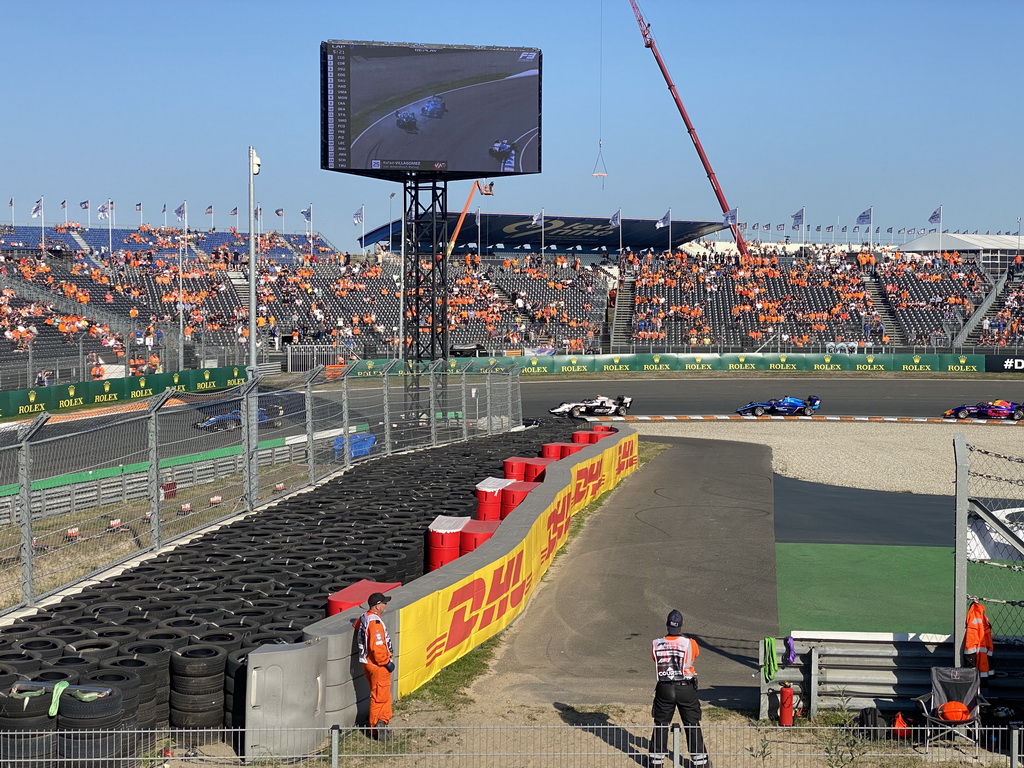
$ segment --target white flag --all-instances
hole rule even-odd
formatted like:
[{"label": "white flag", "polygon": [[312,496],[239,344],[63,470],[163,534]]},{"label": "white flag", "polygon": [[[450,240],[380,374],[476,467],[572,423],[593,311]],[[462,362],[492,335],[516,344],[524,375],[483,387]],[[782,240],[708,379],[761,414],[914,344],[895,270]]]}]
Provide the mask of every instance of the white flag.
[{"label": "white flag", "polygon": [[353,215],[353,224],[358,225],[363,222],[364,206],[361,206]]},{"label": "white flag", "polygon": [[307,208],[300,211],[300,213],[304,218],[306,222],[311,222],[311,211],[312,207],[311,204]]},{"label": "white flag", "polygon": [[187,210],[187,204],[188,203],[184,202],[173,211],[178,221],[180,222],[184,220]]},{"label": "white flag", "polygon": [[655,227],[658,229],[666,227],[670,225],[671,208],[663,217],[656,222]]},{"label": "white flag", "polygon": [[619,227],[621,223],[621,209],[619,209],[611,218],[609,221],[610,226],[615,227]]},{"label": "white flag", "polygon": [[43,198],[38,199],[31,210],[31,217],[35,218],[39,217],[42,213],[43,209]]},{"label": "white flag", "polygon": [[99,207],[97,210],[99,220],[104,220],[109,218],[109,210],[108,203],[104,202]]},{"label": "white flag", "polygon": [[931,215],[928,220],[929,223],[935,224],[940,223],[942,216],[942,206],[940,205]]},{"label": "white flag", "polygon": [[542,209],[541,211],[536,214],[532,217],[532,225],[537,226],[543,226],[544,213]]},{"label": "white flag", "polygon": [[856,224],[861,225],[865,224],[870,225],[872,222],[873,209],[869,208],[858,215],[856,220]]},{"label": "white flag", "polygon": [[727,211],[723,216],[723,223],[727,226],[733,226],[737,225],[737,210],[738,209],[734,208]]},{"label": "white flag", "polygon": [[479,207],[476,212],[475,219],[475,223],[478,228],[481,224],[481,212]]}]

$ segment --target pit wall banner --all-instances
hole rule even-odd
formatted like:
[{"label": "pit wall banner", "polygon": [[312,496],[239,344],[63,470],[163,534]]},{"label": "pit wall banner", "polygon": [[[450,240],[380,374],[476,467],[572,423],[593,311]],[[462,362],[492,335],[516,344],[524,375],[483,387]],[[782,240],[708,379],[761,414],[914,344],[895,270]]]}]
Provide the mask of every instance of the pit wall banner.
[{"label": "pit wall banner", "polygon": [[246,382],[246,369],[242,367],[223,367],[83,382],[24,390],[0,392],[0,418],[16,418],[29,419],[42,412],[54,413],[92,406],[118,406],[143,401],[170,388],[188,392],[207,392],[238,386]]},{"label": "pit wall banner", "polygon": [[[531,525],[526,536],[505,555],[457,582],[401,609],[399,616],[399,663],[398,696],[404,696],[422,686],[442,669],[506,627],[523,611],[532,593],[549,567],[555,554],[565,543],[572,516],[637,469],[637,433],[622,437],[599,454],[572,466],[570,485],[561,489]],[[548,490],[543,485],[534,492]]]},{"label": "pit wall banner", "polygon": [[[566,375],[585,373],[609,374],[614,373],[688,372],[686,373],[756,371],[829,373],[833,372],[964,373],[991,371],[1024,372],[1024,356],[965,354],[852,354],[842,353],[822,354],[761,352],[729,354],[707,353],[686,353],[556,356],[535,355],[468,358],[449,358],[446,369],[453,372],[481,373],[485,368],[497,372],[509,371],[514,365],[522,376]],[[376,376],[390,360],[363,360],[353,364],[352,376]]]}]

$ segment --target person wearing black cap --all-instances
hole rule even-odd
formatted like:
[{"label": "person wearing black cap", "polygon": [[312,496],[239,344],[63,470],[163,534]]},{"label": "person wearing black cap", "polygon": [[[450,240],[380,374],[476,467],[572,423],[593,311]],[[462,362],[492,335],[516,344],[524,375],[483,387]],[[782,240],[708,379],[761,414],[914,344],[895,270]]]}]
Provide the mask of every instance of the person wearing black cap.
[{"label": "person wearing black cap", "polygon": [[661,766],[667,753],[667,740],[668,730],[677,708],[681,716],[692,766],[696,768],[711,768],[701,729],[701,707],[697,692],[698,688],[694,662],[700,652],[695,640],[681,635],[682,615],[678,610],[673,610],[668,614],[666,635],[653,640],[652,655],[657,667],[657,682],[652,709],[652,716],[655,723],[650,746],[650,766]]},{"label": "person wearing black cap", "polygon": [[376,592],[369,596],[367,603],[368,609],[360,618],[357,630],[359,656],[370,690],[369,721],[370,737],[384,740],[387,736],[386,729],[392,716],[391,683],[391,674],[395,669],[393,646],[385,625],[381,617],[392,597]]}]

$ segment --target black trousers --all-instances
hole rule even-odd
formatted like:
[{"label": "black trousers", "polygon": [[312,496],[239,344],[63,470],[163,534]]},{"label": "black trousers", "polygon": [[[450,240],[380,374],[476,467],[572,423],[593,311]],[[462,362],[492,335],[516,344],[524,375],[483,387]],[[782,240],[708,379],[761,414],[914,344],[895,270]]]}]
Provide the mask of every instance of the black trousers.
[{"label": "black trousers", "polygon": [[652,715],[655,724],[651,740],[650,754],[667,755],[667,743],[668,729],[678,709],[684,728],[687,746],[693,766],[698,768],[709,765],[701,727],[701,707],[694,681],[681,681],[679,682],[657,682],[652,709]]}]

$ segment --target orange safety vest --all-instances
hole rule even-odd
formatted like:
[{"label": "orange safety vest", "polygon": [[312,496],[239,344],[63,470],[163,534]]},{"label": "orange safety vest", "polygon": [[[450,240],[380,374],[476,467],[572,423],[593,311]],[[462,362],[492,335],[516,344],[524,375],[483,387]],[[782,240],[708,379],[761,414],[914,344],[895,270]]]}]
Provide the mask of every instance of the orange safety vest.
[{"label": "orange safety vest", "polygon": [[971,604],[967,614],[964,653],[975,657],[975,667],[979,672],[979,676],[983,678],[990,676],[989,663],[989,658],[993,653],[993,646],[991,625],[985,613],[985,607],[981,604],[976,602]]},{"label": "orange safety vest", "polygon": [[683,636],[670,635],[654,639],[652,646],[652,657],[657,665],[657,675],[659,681],[668,680],[689,679],[695,676],[694,662],[699,654],[699,649],[695,641]]}]

